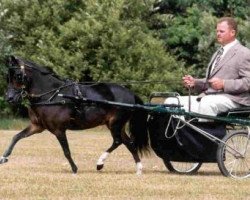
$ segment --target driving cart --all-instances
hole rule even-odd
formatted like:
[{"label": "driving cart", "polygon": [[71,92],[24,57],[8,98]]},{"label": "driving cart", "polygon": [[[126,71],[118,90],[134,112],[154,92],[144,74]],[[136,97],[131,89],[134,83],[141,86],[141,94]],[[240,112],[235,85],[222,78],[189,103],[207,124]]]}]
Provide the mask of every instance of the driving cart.
[{"label": "driving cart", "polygon": [[[215,117],[190,112],[186,112],[182,109],[180,104],[175,106],[171,105],[157,104],[161,105],[150,113],[148,120],[148,128],[151,142],[151,146],[156,154],[161,158],[169,171],[184,174],[192,174],[198,171],[202,164],[203,163],[217,163],[220,170],[223,175],[235,178],[245,178],[250,177],[250,130],[249,132],[250,120],[248,117],[250,113],[250,107],[243,107],[238,109],[234,109]],[[166,98],[170,96],[178,99],[178,93],[165,93],[155,92],[150,97],[150,105],[156,98]],[[202,123],[201,118],[210,120]]]}]

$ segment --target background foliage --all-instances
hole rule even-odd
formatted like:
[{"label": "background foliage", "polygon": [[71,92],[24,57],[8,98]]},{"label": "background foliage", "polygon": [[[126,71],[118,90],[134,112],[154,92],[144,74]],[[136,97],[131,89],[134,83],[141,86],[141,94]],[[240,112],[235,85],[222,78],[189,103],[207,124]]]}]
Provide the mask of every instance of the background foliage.
[{"label": "background foliage", "polygon": [[202,76],[212,53],[216,47],[214,29],[217,19],[222,16],[234,16],[240,24],[239,40],[250,48],[249,0],[164,0],[160,1],[150,0],[56,0],[52,1],[46,0],[20,0],[8,1],[0,0],[0,80],[0,100],[1,112],[6,112],[6,107],[3,97],[6,86],[5,72],[6,68],[4,61],[7,55],[14,54],[52,68],[61,76],[82,81],[104,81],[119,82],[140,81],[165,81],[164,84],[151,83],[147,84],[128,84],[131,89],[143,97],[147,97],[151,91],[177,91],[181,93],[185,92],[181,85],[181,76],[186,73],[190,73],[196,76]]}]

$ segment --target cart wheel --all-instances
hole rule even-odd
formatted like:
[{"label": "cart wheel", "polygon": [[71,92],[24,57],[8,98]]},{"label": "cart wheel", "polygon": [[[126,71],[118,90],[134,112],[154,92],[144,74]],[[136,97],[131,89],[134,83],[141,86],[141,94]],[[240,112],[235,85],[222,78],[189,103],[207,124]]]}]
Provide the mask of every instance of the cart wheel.
[{"label": "cart wheel", "polygon": [[200,168],[202,164],[202,163],[185,162],[179,162],[169,161],[163,160],[165,165],[167,169],[171,172],[182,174],[193,174],[197,173],[197,172]]},{"label": "cart wheel", "polygon": [[217,160],[219,168],[221,172],[224,176],[230,176],[234,178],[245,178],[250,177],[250,138],[246,132],[239,131],[241,132],[236,132],[226,135],[223,139],[224,143],[221,142],[218,147],[217,154]]}]

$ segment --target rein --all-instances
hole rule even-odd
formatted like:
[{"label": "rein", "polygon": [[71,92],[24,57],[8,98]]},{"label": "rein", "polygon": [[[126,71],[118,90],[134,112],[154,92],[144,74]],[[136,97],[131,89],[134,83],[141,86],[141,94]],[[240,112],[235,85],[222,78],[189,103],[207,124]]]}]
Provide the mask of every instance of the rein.
[{"label": "rein", "polygon": [[39,94],[32,94],[28,95],[29,97],[34,98],[40,98],[48,94],[53,93],[52,96],[47,100],[49,101],[53,99],[56,95],[56,94],[60,92],[61,89],[71,86],[77,83],[72,83],[70,84],[61,86],[57,88],[50,90],[50,91]]},{"label": "rein", "polygon": [[151,81],[147,80],[145,81],[119,81],[115,82],[111,81],[93,81],[79,82],[79,84],[87,84],[102,83],[117,84],[121,85],[138,84],[152,84],[150,83],[157,84],[162,84],[177,83],[181,83],[181,80],[179,81],[175,79],[168,79],[170,80],[156,81]]},{"label": "rein", "polygon": [[63,85],[57,88],[51,90],[47,92],[40,94],[32,94],[28,95],[28,98],[40,98],[47,95],[52,93],[52,94],[48,99],[41,102],[33,103],[30,104],[33,105],[56,105],[73,104],[68,102],[67,102],[64,100],[53,102],[51,101],[58,95],[61,90],[61,89],[66,88],[71,86],[75,86],[76,92],[77,90],[77,95],[81,96],[82,95],[79,88],[77,83],[73,82],[72,83]]}]

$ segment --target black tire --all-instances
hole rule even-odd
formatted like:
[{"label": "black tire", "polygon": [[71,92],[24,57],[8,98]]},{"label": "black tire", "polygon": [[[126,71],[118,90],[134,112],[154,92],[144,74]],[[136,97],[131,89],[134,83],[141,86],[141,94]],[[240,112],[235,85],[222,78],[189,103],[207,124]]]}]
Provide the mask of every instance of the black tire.
[{"label": "black tire", "polygon": [[178,162],[163,160],[164,162],[164,164],[169,171],[172,172],[180,174],[189,174],[189,175],[197,173],[200,168],[202,164],[201,162],[196,163],[190,162]]},{"label": "black tire", "polygon": [[[222,174],[227,177],[238,178],[246,178],[250,177],[250,137],[247,132],[239,131],[237,132],[231,133],[226,135],[222,140],[224,143],[221,142],[218,147],[217,154],[217,158],[218,166]],[[241,153],[237,153],[237,152],[237,151]]]}]

